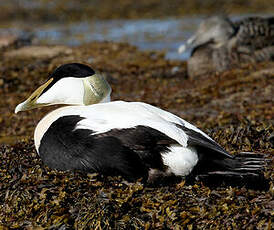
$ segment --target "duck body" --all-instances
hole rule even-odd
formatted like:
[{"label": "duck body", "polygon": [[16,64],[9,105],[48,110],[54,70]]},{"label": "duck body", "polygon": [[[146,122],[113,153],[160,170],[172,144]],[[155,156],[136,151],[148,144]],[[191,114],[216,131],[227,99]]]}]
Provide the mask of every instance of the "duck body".
[{"label": "duck body", "polygon": [[45,116],[38,124],[35,131],[35,144],[37,151],[45,164],[52,168],[64,170],[79,170],[99,172],[106,174],[121,174],[130,179],[141,177],[147,177],[151,169],[162,171],[167,174],[173,174],[179,176],[187,176],[198,162],[198,156],[196,148],[188,144],[191,138],[184,130],[209,143],[204,146],[222,154],[230,156],[216,143],[204,133],[187,122],[172,114],[147,104],[139,102],[132,102],[116,101],[86,106],[69,106],[58,109]]},{"label": "duck body", "polygon": [[[131,181],[143,177],[146,181],[153,182],[161,177],[176,176],[189,176],[210,175],[209,172],[214,173],[219,170],[226,172],[226,176],[234,173],[238,176],[249,175],[248,171],[258,163],[254,159],[246,165],[241,164],[206,134],[194,126],[180,118],[170,113],[145,103],[135,102],[114,101],[87,106],[69,106],[58,109],[45,116],[37,125],[34,137],[36,149],[42,160],[48,167],[60,170],[78,170],[90,172],[96,172],[107,175],[121,175]],[[242,168],[241,172],[236,171]],[[247,157],[246,161],[251,160]]]},{"label": "duck body", "polygon": [[262,156],[243,154],[236,157],[230,154],[206,134],[194,126],[173,114],[148,104],[140,102],[110,101],[111,88],[104,79],[87,66],[75,63],[60,66],[50,77],[48,81],[37,89],[28,99],[17,106],[15,112],[23,111],[43,106],[54,104],[71,103],[72,105],[59,108],[46,115],[37,125],[34,135],[35,148],[44,163],[51,168],[61,170],[79,170],[87,172],[96,172],[107,175],[121,175],[129,180],[135,180],[142,177],[145,181],[153,181],[160,177],[177,176],[209,177],[213,175],[220,175],[225,178],[239,179],[260,177],[264,162]]},{"label": "duck body", "polygon": [[221,72],[239,66],[240,63],[253,63],[265,61],[270,61],[274,60],[274,17],[267,18],[255,17],[250,17],[234,22],[224,16],[214,16],[203,21],[200,25],[196,33],[183,45],[179,48],[179,52],[183,52],[190,47],[192,50],[191,56],[188,61],[188,76],[193,77],[211,74],[217,72]]}]

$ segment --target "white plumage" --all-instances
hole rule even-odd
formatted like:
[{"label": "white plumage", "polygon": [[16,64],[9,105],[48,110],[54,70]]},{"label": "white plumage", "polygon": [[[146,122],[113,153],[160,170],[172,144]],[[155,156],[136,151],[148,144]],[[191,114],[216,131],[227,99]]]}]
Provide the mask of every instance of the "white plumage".
[{"label": "white plumage", "polygon": [[54,104],[75,104],[81,105],[83,100],[84,91],[84,87],[82,81],[83,80],[79,78],[67,77],[68,78],[61,79],[54,84],[51,88],[51,89],[47,91],[43,94],[37,99],[37,103],[44,104],[53,104],[52,102],[54,102]]},{"label": "white plumage", "polygon": [[195,148],[188,147],[188,135],[175,125],[177,124],[182,125],[201,133],[201,134],[210,139],[206,134],[192,125],[180,118],[170,113],[145,103],[137,102],[113,101],[114,102],[103,103],[86,106],[69,106],[58,109],[50,113],[39,122],[35,130],[34,140],[36,149],[38,153],[41,139],[43,135],[54,121],[61,117],[71,115],[78,115],[84,119],[78,122],[74,130],[85,129],[94,131],[93,135],[105,133],[113,129],[124,129],[133,128],[140,125],[155,129],[165,134],[178,142],[178,146],[174,146],[170,147],[170,152],[164,154],[164,163],[168,166],[170,171],[177,175],[186,175],[191,171],[198,161],[198,157]]}]

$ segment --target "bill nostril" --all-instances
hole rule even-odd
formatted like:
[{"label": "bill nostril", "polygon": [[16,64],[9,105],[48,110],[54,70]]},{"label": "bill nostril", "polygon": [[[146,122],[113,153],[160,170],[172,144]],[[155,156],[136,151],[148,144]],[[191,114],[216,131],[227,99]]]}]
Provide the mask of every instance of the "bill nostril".
[{"label": "bill nostril", "polygon": [[37,100],[37,96],[35,97],[30,98],[30,100],[31,102],[35,100],[36,98]]}]

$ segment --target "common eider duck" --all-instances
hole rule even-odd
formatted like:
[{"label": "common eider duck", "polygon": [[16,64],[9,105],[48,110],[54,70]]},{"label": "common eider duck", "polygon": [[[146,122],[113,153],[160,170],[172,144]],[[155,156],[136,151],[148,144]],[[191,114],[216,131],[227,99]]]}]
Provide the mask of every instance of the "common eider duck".
[{"label": "common eider duck", "polygon": [[159,177],[172,175],[184,177],[190,175],[200,178],[212,175],[233,178],[259,177],[263,168],[264,161],[261,155],[245,153],[234,156],[225,151],[222,147],[206,134],[186,121],[166,111],[148,104],[140,102],[110,101],[111,88],[103,76],[96,72],[87,65],[75,63],[61,65],[51,74],[46,82],[31,94],[29,98],[16,107],[15,113],[45,106],[57,104],[68,105],[52,111],[39,122],[34,133],[34,139],[35,147],[44,164],[51,168],[59,170],[81,170],[87,172],[95,172],[107,175],[121,175],[130,181],[142,178],[146,181],[154,181]]},{"label": "common eider duck", "polygon": [[257,17],[250,17],[234,22],[232,22],[227,16],[214,16],[202,21],[194,35],[189,38],[185,43],[179,47],[178,52],[181,53],[189,49],[192,50],[191,56],[187,62],[188,74],[191,77],[206,75],[227,70],[238,66],[242,63],[251,63],[274,60],[274,17],[265,18]]}]

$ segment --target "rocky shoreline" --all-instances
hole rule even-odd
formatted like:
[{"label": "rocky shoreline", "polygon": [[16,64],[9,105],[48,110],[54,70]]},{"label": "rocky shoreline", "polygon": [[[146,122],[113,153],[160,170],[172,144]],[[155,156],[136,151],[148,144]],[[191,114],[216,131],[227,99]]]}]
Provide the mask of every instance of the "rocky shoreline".
[{"label": "rocky shoreline", "polygon": [[[273,177],[273,163],[274,155],[273,144],[274,134],[273,121],[274,63],[248,64],[224,73],[195,79],[188,79],[185,62],[165,60],[163,53],[151,51],[140,51],[135,47],[124,43],[94,42],[77,47],[32,45],[26,46],[9,45],[0,51],[0,94],[2,98],[0,102],[0,173],[0,229],[14,228],[25,229],[93,229],[98,228],[131,229],[135,228],[148,229],[269,229],[273,227]],[[224,186],[212,187],[199,183],[187,184],[184,180],[153,187],[149,187],[138,182],[128,183],[119,177],[104,177],[99,175],[67,172],[59,172],[49,169],[42,164],[34,149],[33,140],[33,131],[38,121],[54,107],[14,115],[14,107],[48,78],[48,74],[57,66],[69,62],[80,62],[88,64],[105,75],[112,86],[114,100],[143,101],[170,111],[193,123],[209,134],[227,150],[234,154],[240,151],[250,151],[263,153],[272,161],[266,168],[265,176],[271,180],[270,188],[263,191]]]}]

